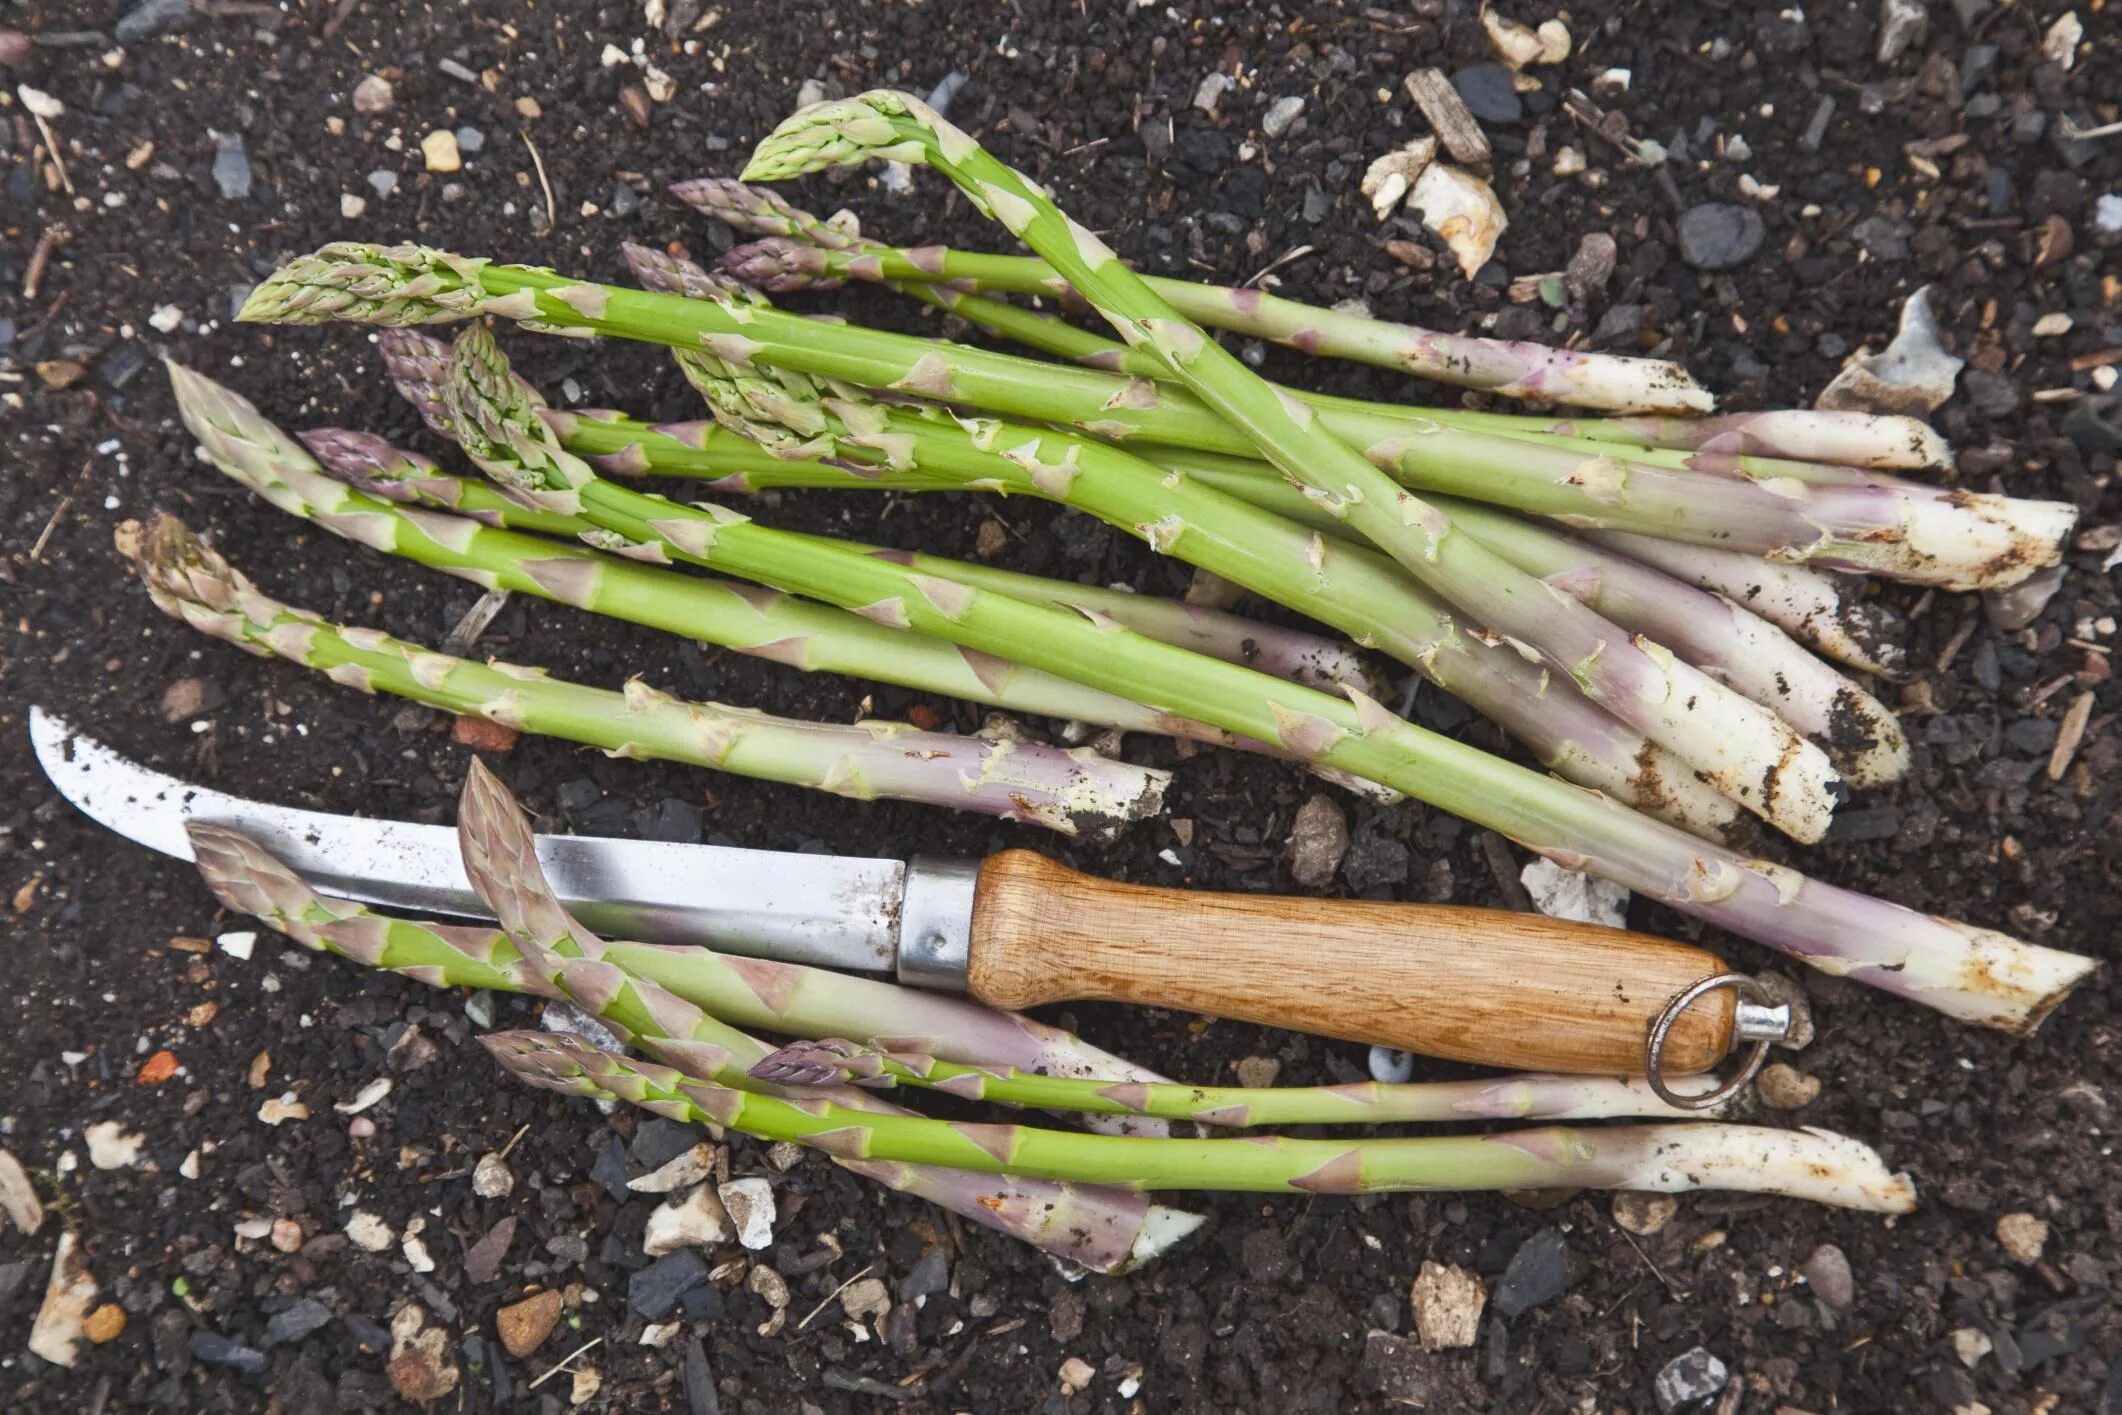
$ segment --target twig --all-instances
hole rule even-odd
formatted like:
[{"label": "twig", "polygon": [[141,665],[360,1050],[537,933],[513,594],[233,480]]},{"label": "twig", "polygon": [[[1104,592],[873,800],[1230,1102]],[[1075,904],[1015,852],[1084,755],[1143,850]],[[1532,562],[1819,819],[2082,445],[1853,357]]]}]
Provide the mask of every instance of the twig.
[{"label": "twig", "polygon": [[1616,1225],[1616,1231],[1621,1234],[1651,1273],[1661,1282],[1676,1301],[1687,1301],[1688,1294],[1686,1290],[1678,1287],[1648,1258],[1647,1254],[1628,1231]]},{"label": "twig", "polygon": [[2068,115],[2061,118],[2060,127],[2063,136],[2068,140],[2081,141],[2122,134],[2122,120],[2091,128],[2079,128]]},{"label": "twig", "polygon": [[600,1336],[593,1339],[569,1354],[546,1372],[530,1382],[527,1389],[535,1389],[560,1371],[568,1369],[570,1363],[603,1342],[604,1338]]},{"label": "twig", "polygon": [[546,203],[547,215],[547,231],[557,230],[557,209],[553,191],[541,156],[526,127],[519,131],[533,162]]},{"label": "twig", "polygon": [[1243,282],[1243,288],[1250,288],[1265,280],[1274,272],[1284,266],[1314,253],[1316,247],[1307,244],[1295,247],[1281,255]]},{"label": "twig", "polygon": [[59,175],[63,188],[70,197],[76,193],[59,149],[58,142],[46,119],[34,110],[30,110],[32,118],[43,139],[46,148]]},{"label": "twig", "polygon": [[84,465],[72,484],[62,496],[29,553],[29,560],[33,563],[39,561],[63,514],[67,509],[94,465],[90,463]]},{"label": "twig", "polygon": [[52,252],[60,242],[68,239],[69,233],[64,225],[56,224],[46,228],[40,237],[30,259],[25,275],[22,290],[22,298],[26,301],[36,298]]},{"label": "twig", "polygon": [[841,1294],[848,1286],[866,1276],[874,1269],[876,1263],[872,1262],[844,1281],[824,1298],[798,1324],[797,1331],[801,1332]]},{"label": "twig", "polygon": [[326,38],[334,37],[339,29],[359,4],[361,0],[340,0],[335,11],[325,23],[322,32]]},{"label": "twig", "polygon": [[527,1132],[530,1126],[526,1124],[519,1128],[499,1154],[500,1159],[505,1159]]}]

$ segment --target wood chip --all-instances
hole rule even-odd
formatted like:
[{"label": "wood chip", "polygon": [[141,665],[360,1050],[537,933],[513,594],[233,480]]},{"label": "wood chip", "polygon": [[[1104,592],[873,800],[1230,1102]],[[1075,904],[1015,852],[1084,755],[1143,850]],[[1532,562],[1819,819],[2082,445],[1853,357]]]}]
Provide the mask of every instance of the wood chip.
[{"label": "wood chip", "polygon": [[1493,158],[1490,143],[1473,116],[1441,70],[1430,68],[1411,73],[1405,81],[1407,91],[1455,160],[1463,165],[1487,173]]},{"label": "wood chip", "polygon": [[2094,703],[2094,692],[2088,689],[2079,693],[2073,700],[2060,725],[2047,768],[2047,776],[2052,781],[2060,781],[2067,772],[2085,734]]}]

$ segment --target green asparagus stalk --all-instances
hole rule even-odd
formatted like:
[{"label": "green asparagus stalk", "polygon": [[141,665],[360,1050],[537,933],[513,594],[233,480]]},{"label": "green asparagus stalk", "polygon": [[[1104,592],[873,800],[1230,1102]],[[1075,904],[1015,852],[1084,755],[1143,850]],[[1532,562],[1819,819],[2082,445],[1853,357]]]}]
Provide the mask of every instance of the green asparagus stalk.
[{"label": "green asparagus stalk", "polygon": [[[863,237],[850,212],[825,221],[798,209],[772,190],[729,179],[705,178],[672,184],[671,193],[696,210],[765,240],[726,252],[718,269],[769,292],[831,288],[848,279],[883,281],[907,292],[1020,293],[1071,301],[1075,292],[1052,268],[1036,258],[965,254],[934,245],[899,249]],[[1929,426],[1914,418],[1816,410],[1782,410],[1714,416],[1543,419],[1524,415],[1421,409],[1449,424],[1502,432],[1542,432],[1642,448],[1655,447],[1784,458],[1878,469],[1950,466],[1950,448]],[[1283,342],[1311,353],[1312,338],[1257,329],[1246,307],[1262,294],[1249,289],[1223,290],[1147,276],[1148,284],[1199,324]],[[1623,382],[1673,366],[1660,361],[1577,355],[1609,369],[1619,363]],[[1266,296],[1288,324],[1324,317],[1336,323],[1353,317]],[[1478,362],[1493,371],[1524,348],[1505,341],[1472,340]],[[976,308],[957,311],[980,325],[995,311],[1017,307],[982,298]],[[1368,344],[1396,326],[1357,319],[1356,341]],[[1437,371],[1409,369],[1450,384],[1468,381],[1456,365]],[[1540,348],[1531,360],[1541,363],[1563,351]],[[1382,366],[1401,367],[1387,351]]]},{"label": "green asparagus stalk", "polygon": [[[1663,1102],[1642,1080],[1561,1075],[1525,1075],[1469,1081],[1276,1088],[1196,1086],[1057,1077],[946,1062],[920,1053],[894,1052],[837,1038],[794,1043],[752,1065],[751,1076],[784,1088],[832,1085],[887,1089],[901,1085],[940,1091],[963,1099],[1011,1106],[1194,1121],[1222,1128],[1251,1128],[1271,1125],[1376,1124],[1497,1119],[1576,1120],[1623,1117],[1700,1118],[1702,1113]],[[1689,1085],[1707,1089],[1707,1078],[1693,1078]]]},{"label": "green asparagus stalk", "polygon": [[[1061,1077],[1098,1079],[1099,1084],[1164,1083],[1164,1077],[1086,1043],[1072,1033],[962,998],[806,965],[723,954],[701,947],[605,941],[602,956],[642,980],[735,1027],[801,1037],[867,1037],[898,1052],[910,1050],[952,1061]],[[560,995],[551,980],[524,963],[516,943],[498,929],[413,922],[382,915],[353,902],[322,898],[255,843],[229,828],[196,822],[189,825],[202,876],[226,906],[260,918],[299,943],[438,987],[470,987],[551,997]]]},{"label": "green asparagus stalk", "polygon": [[929,476],[957,486],[1039,496],[1079,508],[1173,555],[1340,630],[1412,667],[1505,727],[1554,771],[1713,839],[1732,818],[1731,796],[1596,707],[1574,683],[1558,680],[1509,647],[1459,630],[1452,610],[1375,552],[1321,535],[1183,476],[1166,476],[1120,449],[1061,432],[985,419],[964,421],[930,410],[896,409],[830,395],[801,377],[752,378],[708,354],[680,354],[679,364],[728,425],[779,447],[784,455],[846,467],[856,485],[871,471]]},{"label": "green asparagus stalk", "polygon": [[[1305,305],[1252,288],[1225,288],[1146,276],[1159,296],[1195,323],[1280,343],[1310,353],[1348,359],[1503,396],[1634,412],[1701,413],[1715,402],[1682,367],[1669,361],[1583,353],[1529,343],[1454,335]],[[804,281],[857,279],[911,284],[940,283],[968,292],[1067,296],[1070,283],[1040,260],[954,251],[934,246],[900,250],[854,237],[841,249],[770,237],[723,266],[748,283],[799,288]],[[747,197],[710,183],[679,183],[672,194],[712,216]],[[821,231],[814,225],[788,233],[814,243]]]},{"label": "green asparagus stalk", "polygon": [[[400,327],[493,314],[551,333],[603,334],[715,351],[759,364],[985,408],[1029,421],[1068,425],[1102,437],[1253,456],[1248,437],[1184,391],[1089,368],[1067,368],[978,349],[810,320],[730,298],[695,300],[570,280],[547,269],[498,265],[423,248],[338,244],[289,265],[255,289],[240,317],[251,322],[319,322],[330,318]],[[1996,587],[2016,582],[2058,558],[2074,507],[1954,492],[1921,498],[1905,487],[1766,486],[1741,477],[1675,470],[1448,427],[1432,419],[1353,414],[1329,404],[1320,407],[1321,424],[1418,489],[1466,496],[1561,519],[1572,525],[1630,530],[1787,560],[1812,561],[1947,586]]]},{"label": "green asparagus stalk", "polygon": [[460,335],[449,397],[465,449],[488,474],[518,494],[588,517],[641,557],[668,557],[809,596],[988,652],[1013,653],[1029,664],[1249,737],[1424,800],[1547,855],[1832,971],[1967,1020],[2016,1032],[2031,1030],[2096,963],[1810,880],[1791,869],[1714,846],[1591,793],[1525,770],[1405,722],[1359,691],[1344,689],[1345,700],[1150,640],[1112,623],[913,574],[891,562],[765,528],[712,503],[686,507],[611,484],[564,450],[516,389],[489,333],[476,325]]},{"label": "green asparagus stalk", "polygon": [[1494,1134],[1412,1139],[1313,1140],[1258,1136],[1239,1139],[1130,1138],[860,1112],[821,1099],[793,1102],[705,1083],[681,1069],[630,1062],[566,1036],[516,1031],[480,1037],[505,1068],[531,1084],[573,1095],[620,1098],[675,1119],[716,1123],[761,1138],[796,1141],[841,1156],[940,1164],[980,1172],[1065,1178],[1145,1190],[1181,1189],[1342,1194],[1406,1191],[1591,1188],[1665,1192],[1716,1189],[1772,1194],[1872,1212],[1908,1213],[1915,1203],[1913,1184],[1860,1142],[1821,1130],[1788,1131],[1719,1124],[1538,1129]]},{"label": "green asparagus stalk", "polygon": [[391,693],[440,709],[595,746],[614,756],[682,762],[861,799],[900,798],[1022,821],[1072,836],[1084,828],[1109,829],[1160,810],[1168,773],[1114,761],[1091,752],[917,731],[902,724],[871,722],[846,726],[793,721],[724,705],[680,702],[635,679],[617,693],[556,680],[539,670],[453,658],[369,629],[343,628],[268,598],[175,519],[164,514],[153,522],[139,552],[138,565],[155,604],[170,615],[259,656],[285,658],[362,691]]},{"label": "green asparagus stalk", "polygon": [[[1095,610],[1163,641],[1329,690],[1344,683],[1375,695],[1378,689],[1358,654],[1345,644],[1316,635],[1170,599],[1065,582],[938,556],[862,547],[867,553],[898,556],[913,570],[1035,601]],[[614,456],[585,451],[585,459],[600,470],[631,474],[655,469],[651,459],[659,456],[688,467],[715,467],[716,489],[737,490],[726,478],[758,477],[762,485],[788,485],[778,475],[792,463],[763,450],[743,435],[700,422],[656,430],[609,412],[562,413],[541,406],[539,412],[572,452],[593,446],[613,450]],[[448,362],[447,345],[416,329],[387,330],[381,339],[386,367],[400,393],[420,408],[438,407]],[[360,434],[336,434],[354,439],[331,470],[382,496],[390,494],[386,484],[417,483],[422,500],[462,495],[468,483],[429,478],[424,460],[385,467],[376,445]],[[510,517],[510,524],[556,534],[577,535],[586,527],[567,517]],[[956,483],[928,480],[915,470],[902,485],[906,489],[944,489]],[[820,484],[845,485],[849,472],[845,468],[819,468]],[[1126,726],[1116,720],[1085,713],[1046,713]],[[621,441],[584,433],[616,431]],[[335,461],[311,442],[329,466]]]},{"label": "green asparagus stalk", "polygon": [[814,105],[779,126],[756,150],[745,177],[786,177],[881,156],[920,162],[944,172],[981,211],[999,220],[1058,270],[1132,346],[1157,358],[1201,400],[1242,431],[1269,461],[1428,587],[1490,630],[1535,649],[1551,672],[1571,677],[1594,703],[1678,757],[1723,791],[1801,841],[1821,839],[1833,815],[1837,778],[1830,760],[1776,717],[1644,638],[1630,636],[1577,600],[1554,593],[1463,532],[1439,508],[1403,489],[1320,423],[1309,406],[1280,394],[1169,306],[1092,234],[1066,217],[1038,187],[999,161],[917,99],[881,89],[852,100]]},{"label": "green asparagus stalk", "polygon": [[[391,918],[350,903],[322,898],[254,841],[227,827],[194,821],[187,826],[202,876],[223,906],[259,918],[300,944],[437,987],[485,987],[555,998],[570,996],[550,975],[559,972],[550,951],[526,953],[504,930],[433,925]],[[1148,1205],[1125,1191],[1036,1180],[987,1183],[961,1171],[854,1161],[845,1167],[1099,1271],[1117,1272],[1155,1256],[1201,1222],[1196,1215]],[[632,1012],[614,1006],[612,1021],[632,1020],[637,1041],[653,1041],[667,1025],[686,1040],[722,1047],[731,1059],[713,1078],[731,1085],[760,1085],[746,1071],[770,1053],[764,1044],[665,993],[647,1002],[629,995]],[[836,1093],[837,1097],[860,1107],[860,1092]]]}]

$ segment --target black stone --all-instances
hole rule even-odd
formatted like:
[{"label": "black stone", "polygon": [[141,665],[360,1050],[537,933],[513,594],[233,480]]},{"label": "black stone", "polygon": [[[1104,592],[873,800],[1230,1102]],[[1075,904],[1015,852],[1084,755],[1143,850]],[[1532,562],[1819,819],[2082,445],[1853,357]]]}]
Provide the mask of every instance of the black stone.
[{"label": "black stone", "polygon": [[942,1248],[933,1246],[925,1249],[920,1257],[897,1285],[897,1299],[903,1303],[911,1303],[918,1299],[947,1291],[949,1286],[949,1265],[947,1256]]},{"label": "black stone", "polygon": [[119,45],[129,45],[179,27],[195,13],[190,0],[143,0],[119,19],[114,28],[114,35]]},{"label": "black stone", "polygon": [[1683,260],[1697,269],[1715,271],[1728,270],[1743,263],[1757,252],[1765,237],[1765,225],[1759,214],[1750,208],[1724,203],[1702,203],[1682,213],[1677,226]]},{"label": "black stone", "polygon": [[333,1317],[331,1310],[314,1298],[304,1297],[271,1317],[266,1325],[265,1342],[268,1347],[301,1340],[329,1323]]},{"label": "black stone", "polygon": [[1496,1289],[1491,1305],[1506,1318],[1514,1318],[1561,1295],[1571,1283],[1569,1255],[1565,1238],[1558,1229],[1550,1228],[1537,1232],[1520,1246],[1512,1257]]},{"label": "black stone", "polygon": [[713,1372],[700,1339],[693,1336],[687,1340],[684,1365],[684,1382],[688,1415],[720,1415],[719,1397]]},{"label": "black stone", "polygon": [[1484,63],[1461,69],[1452,75],[1451,83],[1472,115],[1485,123],[1514,124],[1522,119],[1524,107],[1521,97],[1514,89],[1512,71],[1500,63]]},{"label": "black stone", "polygon": [[233,1341],[209,1330],[197,1330],[190,1335],[187,1346],[192,1356],[203,1364],[230,1368],[249,1375],[263,1374],[271,1365],[264,1353]]},{"label": "black stone", "polygon": [[706,1281],[710,1270],[704,1259],[693,1249],[682,1249],[661,1258],[633,1275],[628,1281],[628,1301],[631,1308],[644,1319],[657,1322],[668,1316],[686,1294]]},{"label": "black stone", "polygon": [[1859,842],[1889,839],[1898,833],[1900,825],[1899,810],[1891,804],[1859,810],[1839,812],[1835,817],[1830,828],[1830,839],[1840,842]]},{"label": "black stone", "polygon": [[2083,453],[2122,453],[2122,394],[2109,394],[2081,399],[2062,420],[2062,431]]},{"label": "black stone", "polygon": [[1341,872],[1350,889],[1360,894],[1379,888],[1397,887],[1405,884],[1411,867],[1411,857],[1407,847],[1401,841],[1370,828],[1358,830],[1343,861]]}]

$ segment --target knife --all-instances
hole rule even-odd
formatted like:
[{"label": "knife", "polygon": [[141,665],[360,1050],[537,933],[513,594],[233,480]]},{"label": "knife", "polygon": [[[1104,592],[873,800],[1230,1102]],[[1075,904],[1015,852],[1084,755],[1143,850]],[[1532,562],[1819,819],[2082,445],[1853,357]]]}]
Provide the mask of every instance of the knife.
[{"label": "knife", "polygon": [[[1132,886],[1084,875],[1027,850],[1008,850],[982,861],[918,857],[909,862],[614,838],[538,835],[538,855],[558,895],[590,927],[607,935],[895,976],[906,984],[959,991],[1009,1011],[1064,1000],[1107,1000],[1184,1009],[1515,1070],[1642,1072],[1648,1029],[1670,1002],[1726,968],[1708,951],[1633,932],[1513,912],[1461,907],[1247,895]],[[29,728],[44,772],[72,805],[118,834],[175,858],[192,859],[184,822],[195,819],[243,830],[324,894],[420,913],[491,919],[464,876],[455,829],[282,807],[216,792],[142,766],[33,706]],[[1743,1041],[1772,1034],[1775,1012],[1716,989],[1677,1016],[1662,1039],[1661,1069],[1669,1075],[1708,1070]]]}]

